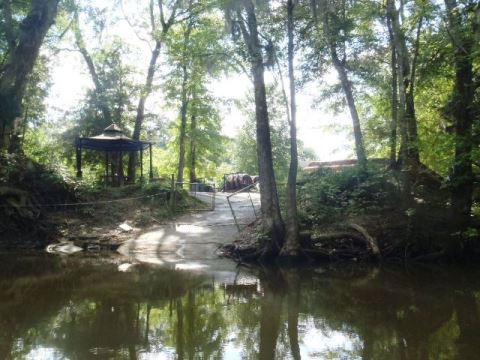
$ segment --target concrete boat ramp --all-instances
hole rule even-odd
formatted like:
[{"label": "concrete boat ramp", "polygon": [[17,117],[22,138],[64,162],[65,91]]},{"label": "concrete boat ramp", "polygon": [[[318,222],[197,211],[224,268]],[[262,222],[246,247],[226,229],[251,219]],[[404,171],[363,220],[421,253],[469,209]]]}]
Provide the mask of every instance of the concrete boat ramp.
[{"label": "concrete boat ramp", "polygon": [[[233,261],[218,257],[217,252],[219,246],[233,242],[239,234],[228,202],[226,193],[195,193],[197,198],[208,203],[212,202],[211,196],[215,196],[215,209],[211,211],[201,211],[185,214],[163,225],[159,225],[146,230],[139,235],[123,244],[118,251],[132,261],[166,266],[173,269],[198,270],[227,275],[235,271],[236,265]],[[244,225],[252,222],[255,218],[255,211],[259,214],[260,202],[259,193],[239,193],[229,199],[239,224]]]}]

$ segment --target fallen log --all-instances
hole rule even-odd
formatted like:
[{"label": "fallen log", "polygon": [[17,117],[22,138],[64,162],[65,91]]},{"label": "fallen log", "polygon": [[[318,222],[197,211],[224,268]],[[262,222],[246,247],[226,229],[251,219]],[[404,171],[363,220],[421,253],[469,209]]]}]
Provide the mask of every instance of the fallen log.
[{"label": "fallen log", "polygon": [[375,238],[374,238],[368,233],[366,229],[359,225],[354,223],[348,223],[347,226],[359,232],[363,237],[367,243],[368,246],[372,254],[373,255],[377,258],[381,258],[381,253],[377,242]]}]

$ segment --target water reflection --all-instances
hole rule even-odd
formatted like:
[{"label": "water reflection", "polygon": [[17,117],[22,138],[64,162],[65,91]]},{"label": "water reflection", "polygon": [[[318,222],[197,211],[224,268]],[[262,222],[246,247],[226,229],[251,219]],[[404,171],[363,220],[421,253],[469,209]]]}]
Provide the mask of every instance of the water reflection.
[{"label": "water reflection", "polygon": [[126,272],[120,272],[117,265],[94,259],[62,258],[46,255],[13,256],[0,255],[0,359],[301,359],[472,359],[478,357],[480,322],[478,303],[480,292],[478,271],[428,269],[409,272],[389,269],[359,268],[287,270],[271,269],[240,275],[234,283],[217,283],[210,274],[201,274],[135,265]]}]

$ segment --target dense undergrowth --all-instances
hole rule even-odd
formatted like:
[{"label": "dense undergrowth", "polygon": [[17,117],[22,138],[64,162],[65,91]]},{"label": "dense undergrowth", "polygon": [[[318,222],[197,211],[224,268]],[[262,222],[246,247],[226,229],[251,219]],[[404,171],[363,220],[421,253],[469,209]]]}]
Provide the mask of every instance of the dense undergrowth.
[{"label": "dense undergrowth", "polygon": [[185,190],[175,192],[176,203],[175,212],[170,205],[171,190],[169,181],[161,181],[117,187],[106,187],[100,183],[78,181],[37,163],[21,155],[0,154],[0,247],[31,248],[43,247],[61,236],[69,234],[100,231],[101,227],[113,229],[126,220],[133,226],[144,227],[171,217],[176,213],[185,211],[193,205],[200,207],[202,204],[192,204],[198,200],[190,198]]},{"label": "dense undergrowth", "polygon": [[[405,172],[393,169],[384,163],[371,162],[366,171],[355,167],[347,167],[332,169],[325,168],[310,174],[303,174],[297,184],[301,248],[305,257],[317,261],[360,261],[364,260],[387,261],[447,261],[478,257],[480,253],[478,232],[479,224],[478,217],[472,217],[469,227],[459,230],[453,220],[449,202],[450,194],[446,181],[424,166],[420,166],[410,178],[416,181],[409,183],[410,191],[405,191]],[[224,254],[241,262],[260,261],[257,256],[269,235],[262,233],[261,219],[242,233],[239,240],[233,244],[225,247]],[[284,197],[280,196],[281,203],[285,204]],[[285,219],[287,211],[282,211]]]},{"label": "dense undergrowth", "polygon": [[50,204],[63,203],[69,203],[76,200],[75,184],[63,178],[53,171],[21,155],[11,155],[1,153],[0,158],[0,231],[1,235],[0,246],[37,247],[48,241],[54,232],[54,226],[46,219],[46,213],[54,209]]},{"label": "dense undergrowth", "polygon": [[306,251],[314,257],[331,260],[351,259],[358,260],[371,257],[371,250],[364,238],[370,236],[378,245],[382,258],[393,260],[416,260],[423,261],[451,258],[467,248],[474,251],[466,255],[475,255],[477,236],[476,219],[472,218],[471,227],[460,231],[454,227],[449,206],[449,193],[447,185],[443,179],[425,167],[418,169],[410,192],[406,193],[403,186],[405,173],[379,164],[370,164],[366,172],[354,167],[339,169],[323,169],[303,177],[298,189],[302,232],[307,234]]}]

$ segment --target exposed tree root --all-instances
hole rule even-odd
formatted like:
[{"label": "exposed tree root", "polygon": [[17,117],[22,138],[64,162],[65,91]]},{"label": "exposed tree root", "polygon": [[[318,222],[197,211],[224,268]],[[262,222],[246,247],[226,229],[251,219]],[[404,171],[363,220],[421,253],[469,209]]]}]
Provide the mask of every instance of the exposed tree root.
[{"label": "exposed tree root", "polygon": [[343,223],[338,225],[334,230],[330,230],[320,234],[316,234],[314,240],[310,236],[302,236],[302,242],[299,256],[292,258],[283,256],[280,250],[276,252],[269,251],[257,238],[257,234],[254,227],[242,233],[241,238],[234,243],[224,246],[220,250],[220,255],[231,258],[240,263],[260,263],[279,262],[289,264],[296,263],[294,264],[316,261],[361,260],[381,260],[381,254],[380,248],[375,238],[361,225],[354,223]]},{"label": "exposed tree root", "polygon": [[348,223],[348,226],[352,228],[362,234],[363,237],[367,243],[372,253],[372,255],[378,258],[381,258],[381,255],[379,247],[377,241],[368,233],[366,229],[359,225],[354,223]]}]

